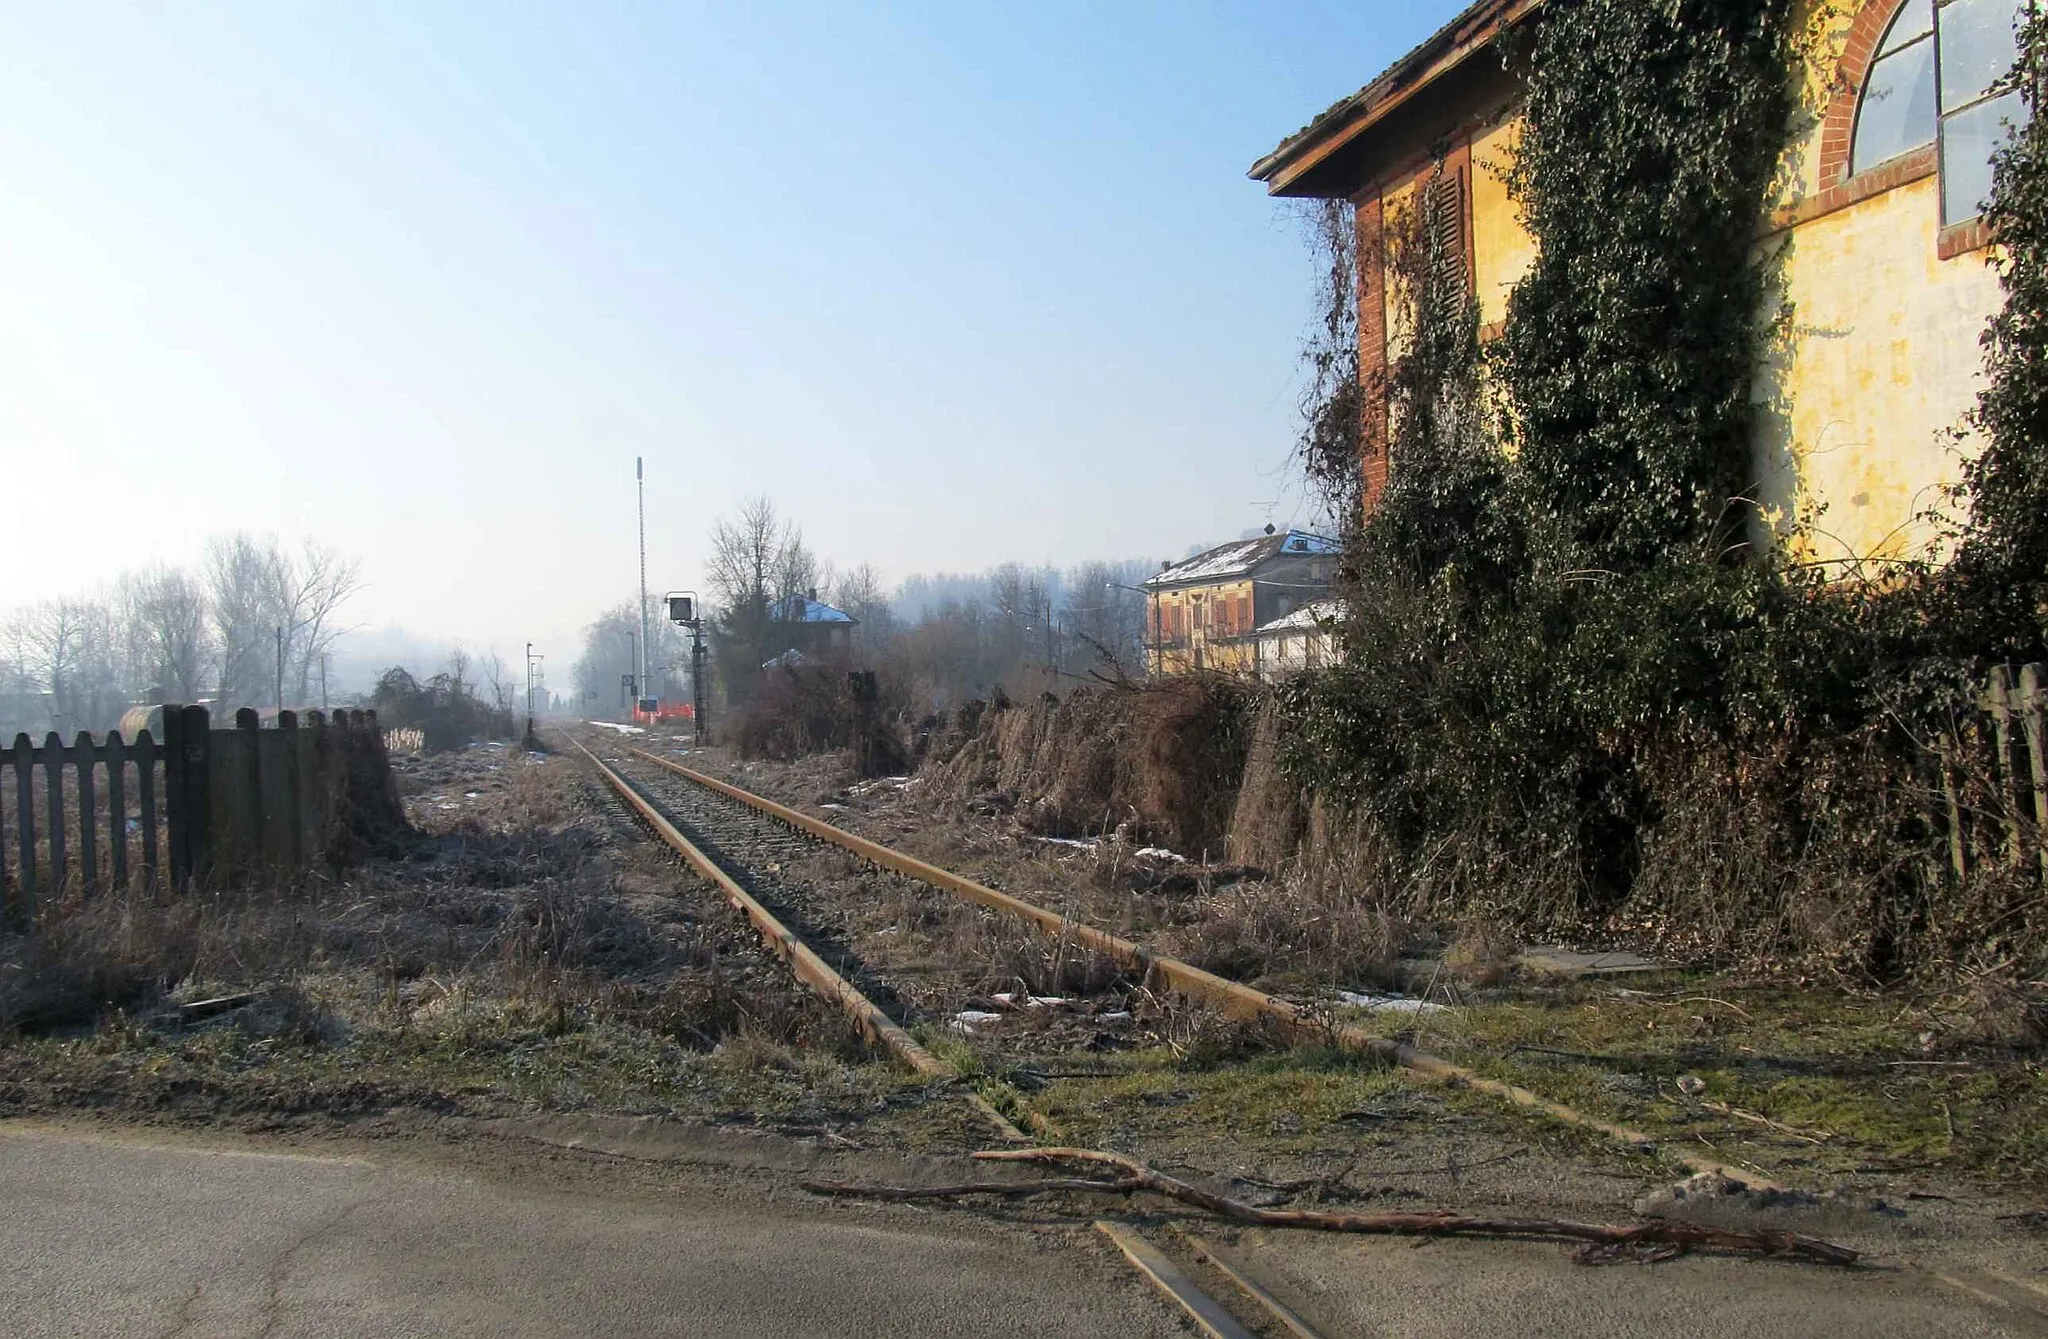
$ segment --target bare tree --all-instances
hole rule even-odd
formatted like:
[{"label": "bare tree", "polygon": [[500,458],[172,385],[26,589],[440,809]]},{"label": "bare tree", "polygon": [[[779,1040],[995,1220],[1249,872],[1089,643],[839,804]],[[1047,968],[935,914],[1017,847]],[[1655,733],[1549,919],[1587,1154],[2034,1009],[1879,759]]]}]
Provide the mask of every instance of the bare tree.
[{"label": "bare tree", "polygon": [[190,703],[202,697],[215,652],[207,593],[201,582],[185,570],[160,566],[123,577],[117,589],[128,649],[127,656],[134,679],[131,688],[161,700]]},{"label": "bare tree", "polygon": [[483,686],[493,707],[499,711],[509,710],[511,706],[511,687],[503,657],[493,648],[489,648],[477,663],[478,672]]},{"label": "bare tree", "polygon": [[210,541],[206,556],[206,581],[212,605],[219,668],[217,678],[218,698],[223,707],[267,701],[274,626],[269,605],[269,551],[250,535],[239,533]]},{"label": "bare tree", "polygon": [[832,591],[832,603],[858,620],[854,633],[855,643],[871,654],[887,645],[895,630],[895,621],[888,593],[879,574],[872,565],[863,562],[837,578]]},{"label": "bare tree", "polygon": [[271,701],[278,689],[274,676],[282,675],[286,696],[305,702],[322,659],[343,631],[335,617],[340,606],[361,587],[359,564],[309,540],[296,554],[285,549],[275,537],[258,538],[239,533],[212,541],[207,552],[207,578],[212,598],[220,661],[220,694],[223,706]]},{"label": "bare tree", "polygon": [[20,673],[44,699],[49,727],[60,731],[103,730],[115,725],[127,704],[117,620],[106,601],[68,598],[50,601],[16,614],[8,638],[17,649]]},{"label": "bare tree", "polygon": [[709,582],[721,611],[713,627],[713,644],[720,674],[729,698],[742,701],[751,695],[759,665],[788,648],[788,639],[778,634],[774,610],[777,600],[805,593],[819,584],[828,570],[808,549],[798,528],[782,519],[769,499],[759,496],[744,504],[735,520],[721,520],[713,527]]}]

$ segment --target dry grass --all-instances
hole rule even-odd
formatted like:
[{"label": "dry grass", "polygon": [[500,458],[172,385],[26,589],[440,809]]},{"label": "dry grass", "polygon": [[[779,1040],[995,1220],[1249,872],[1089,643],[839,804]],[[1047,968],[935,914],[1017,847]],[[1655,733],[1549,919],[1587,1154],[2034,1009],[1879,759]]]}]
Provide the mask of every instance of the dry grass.
[{"label": "dry grass", "polygon": [[1173,955],[1231,979],[1266,984],[1332,983],[1350,985],[1389,985],[1397,981],[1401,954],[1414,937],[1410,926],[1392,913],[1376,892],[1354,885],[1315,881],[1294,874],[1278,880],[1237,884],[1201,900],[1192,919],[1165,934],[1162,947]]},{"label": "dry grass", "polygon": [[[519,761],[485,771],[480,757],[467,781],[443,768],[435,780],[473,786],[458,814],[429,807],[439,824],[395,857],[371,861],[347,877],[175,898],[126,893],[47,905],[35,936],[0,937],[0,1106],[35,1105],[34,1093],[90,1094],[94,1105],[161,1101],[161,1085],[176,1081],[219,1102],[300,1108],[373,1090],[409,1093],[412,1101],[538,1101],[548,1106],[623,1102],[635,1108],[713,1099],[747,1075],[770,1107],[814,1100],[818,1075],[868,1056],[845,1016],[808,997],[715,903],[702,920],[677,898],[673,866],[644,871],[616,855],[609,811],[592,806],[572,763]],[[724,1054],[731,1047],[801,1051],[800,1072],[785,1081]],[[708,1090],[677,1084],[691,1056],[703,1057]],[[225,995],[237,1002],[200,1020],[184,1004]],[[639,854],[646,846],[629,837],[616,851]]]}]

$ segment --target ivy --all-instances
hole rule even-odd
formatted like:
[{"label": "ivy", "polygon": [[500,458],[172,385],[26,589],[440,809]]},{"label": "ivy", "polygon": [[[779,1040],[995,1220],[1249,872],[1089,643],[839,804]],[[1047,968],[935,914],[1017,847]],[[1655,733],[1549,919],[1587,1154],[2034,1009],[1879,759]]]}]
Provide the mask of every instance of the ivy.
[{"label": "ivy", "polygon": [[1534,514],[1557,535],[1572,566],[1610,571],[1640,568],[1688,551],[1717,558],[1737,544],[1745,517],[1751,385],[1764,285],[1750,254],[1795,106],[1793,0],[1549,0],[1537,29],[1522,140],[1508,181],[1540,246],[1534,268],[1513,294],[1498,366],[1515,408],[1515,433]]},{"label": "ivy", "polygon": [[1964,650],[2018,660],[2048,656],[2048,122],[2035,115],[2048,71],[2048,15],[2029,5],[2023,13],[2020,35],[2021,64],[2012,78],[2028,109],[2029,119],[1994,160],[1993,188],[1984,219],[2001,245],[2005,302],[1983,336],[1989,383],[1972,418],[1983,449],[1963,467],[1960,492],[1969,514],[1954,561],[1944,576],[1945,613]]}]

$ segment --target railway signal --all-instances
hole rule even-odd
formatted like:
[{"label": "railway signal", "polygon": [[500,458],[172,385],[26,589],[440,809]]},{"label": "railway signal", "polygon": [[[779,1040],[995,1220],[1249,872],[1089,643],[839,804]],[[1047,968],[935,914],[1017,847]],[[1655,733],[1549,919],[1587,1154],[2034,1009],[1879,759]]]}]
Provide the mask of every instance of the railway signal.
[{"label": "railway signal", "polygon": [[708,732],[703,674],[705,656],[702,635],[702,622],[697,594],[692,591],[671,591],[664,597],[669,620],[677,626],[687,628],[692,634],[691,664],[692,704],[695,743],[701,745],[707,742]]}]

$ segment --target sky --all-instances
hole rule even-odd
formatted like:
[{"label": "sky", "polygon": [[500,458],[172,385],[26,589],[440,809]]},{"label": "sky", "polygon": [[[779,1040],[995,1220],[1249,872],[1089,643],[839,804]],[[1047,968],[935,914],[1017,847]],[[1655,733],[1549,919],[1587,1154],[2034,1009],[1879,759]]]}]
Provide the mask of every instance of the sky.
[{"label": "sky", "polygon": [[346,612],[354,623],[515,654],[524,641],[571,661],[581,626],[637,589],[634,457],[645,457],[649,587],[696,587],[713,521],[764,493],[840,568],[871,562],[885,577],[1092,558],[1163,558],[1312,514],[1289,460],[1313,276],[1294,211],[1244,176],[1251,161],[1427,36],[1457,5],[1379,0],[796,4],[54,4],[7,0],[0,16],[0,488],[11,505],[0,609],[84,590],[148,563],[193,563],[209,534],[243,530],[317,541],[361,560],[365,585]]}]

